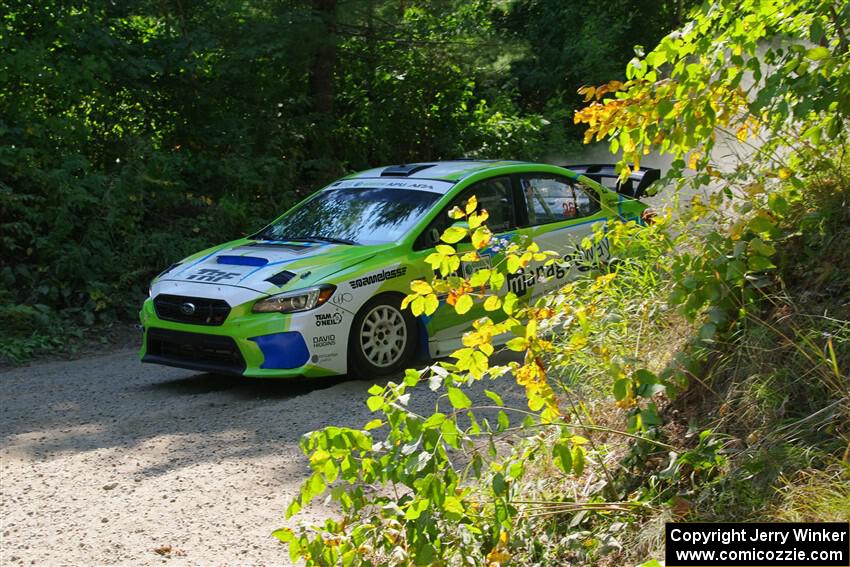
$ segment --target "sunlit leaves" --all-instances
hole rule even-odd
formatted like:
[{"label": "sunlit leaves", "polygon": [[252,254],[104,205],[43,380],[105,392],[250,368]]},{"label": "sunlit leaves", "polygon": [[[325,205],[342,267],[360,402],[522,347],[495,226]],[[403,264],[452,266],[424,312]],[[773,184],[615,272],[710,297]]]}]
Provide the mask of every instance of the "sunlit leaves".
[{"label": "sunlit leaves", "polygon": [[401,308],[405,309],[409,306],[414,316],[418,316],[423,314],[429,315],[436,311],[439,305],[439,301],[431,285],[422,280],[415,280],[409,284],[413,293],[406,296],[402,301]]},{"label": "sunlit leaves", "polygon": [[441,240],[449,244],[453,244],[458,242],[467,236],[468,232],[468,229],[458,225],[454,225],[446,229],[446,230],[441,236]]},{"label": "sunlit leaves", "polygon": [[491,239],[492,235],[489,230],[485,227],[480,227],[472,233],[471,240],[473,246],[477,249],[481,249],[488,245]]},{"label": "sunlit leaves", "polygon": [[491,278],[491,270],[486,268],[482,268],[473,273],[469,280],[469,284],[473,287],[479,287],[485,285]]},{"label": "sunlit leaves", "polygon": [[806,51],[806,57],[811,60],[816,61],[820,61],[830,56],[830,50],[823,46],[817,46]]},{"label": "sunlit leaves", "polygon": [[457,313],[462,315],[468,312],[473,306],[474,302],[471,296],[467,294],[459,296],[454,306]]},{"label": "sunlit leaves", "polygon": [[415,280],[410,284],[410,288],[416,295],[427,295],[432,293],[432,287],[427,282],[420,280]]},{"label": "sunlit leaves", "polygon": [[553,456],[555,464],[566,474],[569,474],[572,470],[572,455],[570,447],[566,443],[560,442],[562,443],[556,443],[553,447]]},{"label": "sunlit leaves", "polygon": [[455,387],[448,387],[448,398],[453,408],[458,409],[465,409],[471,407],[471,401],[467,395],[460,389]]},{"label": "sunlit leaves", "polygon": [[477,213],[474,213],[470,215],[468,220],[470,229],[476,229],[483,225],[489,217],[489,213],[483,209]]},{"label": "sunlit leaves", "polygon": [[485,395],[493,401],[497,405],[501,407],[505,405],[501,397],[496,393],[486,389],[484,391]]},{"label": "sunlit leaves", "polygon": [[455,206],[449,210],[448,215],[451,219],[456,220],[464,218],[465,214],[459,207]]},{"label": "sunlit leaves", "polygon": [[456,366],[459,371],[466,371],[473,377],[477,379],[483,377],[487,371],[489,366],[489,360],[487,355],[479,348],[466,347],[458,350],[452,353],[452,357],[456,359]]},{"label": "sunlit leaves", "polygon": [[[767,129],[781,136],[783,129],[798,130],[792,123],[804,118],[817,126],[805,128],[806,138],[820,142],[826,133],[823,125],[839,110],[846,117],[850,111],[848,85],[850,76],[846,53],[841,54],[844,64],[839,63],[840,43],[838,21],[826,9],[827,4],[796,0],[780,8],[750,0],[742,3],[721,2],[705,5],[694,12],[694,24],[666,37],[647,56],[634,58],[625,69],[628,81],[609,96],[606,88],[583,87],[579,91],[590,104],[575,114],[575,122],[586,124],[585,142],[609,138],[612,152],[624,151],[618,170],[625,172],[630,165],[637,166],[642,155],[654,149],[680,157],[695,150],[708,157],[715,144],[717,129],[728,128],[742,142]],[[769,44],[776,37],[786,38],[780,47],[758,51],[756,46]],[[708,168],[708,159],[690,162],[693,169]],[[762,69],[766,62],[777,70],[766,78]],[[770,144],[786,144],[794,138],[779,138]],[[752,86],[743,87],[746,74],[752,75]],[[835,128],[826,135],[833,139],[841,128]]]},{"label": "sunlit leaves", "polygon": [[502,301],[500,297],[493,295],[489,295],[486,299],[483,306],[486,311],[494,311],[499,309],[502,305]]}]

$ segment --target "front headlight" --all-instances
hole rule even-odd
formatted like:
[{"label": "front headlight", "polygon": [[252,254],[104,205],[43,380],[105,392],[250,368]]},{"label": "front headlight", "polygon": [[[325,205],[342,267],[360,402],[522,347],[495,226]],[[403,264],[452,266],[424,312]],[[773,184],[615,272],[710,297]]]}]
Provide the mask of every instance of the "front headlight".
[{"label": "front headlight", "polygon": [[272,312],[291,313],[306,311],[313,309],[322,305],[332,296],[336,288],[335,286],[327,284],[310,288],[279,294],[266,298],[255,303],[252,309],[253,313],[268,313]]}]

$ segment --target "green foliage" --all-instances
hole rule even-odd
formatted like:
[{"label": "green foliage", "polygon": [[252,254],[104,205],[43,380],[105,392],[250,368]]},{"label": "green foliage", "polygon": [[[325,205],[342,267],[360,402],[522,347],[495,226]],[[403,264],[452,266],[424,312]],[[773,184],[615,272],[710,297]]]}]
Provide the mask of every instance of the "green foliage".
[{"label": "green foliage", "polygon": [[[589,137],[606,137],[633,162],[650,146],[676,154],[676,175],[684,168],[684,157],[697,172],[680,183],[715,188],[708,199],[698,198],[646,228],[616,222],[597,229],[593,239],[609,238],[615,259],[532,305],[498,293],[504,284],[497,271],[515,272],[531,263],[552,261],[532,243],[512,244],[489,269],[463,279],[453,275],[461,260],[475,261],[478,252],[456,249],[467,235],[477,251],[489,242],[486,217],[473,200],[450,215],[460,221],[427,259],[438,275],[432,282],[414,282],[404,304],[418,313],[430,313],[441,295],[460,312],[479,301],[490,315],[475,322],[452,360],[406,374],[403,382],[373,387],[368,405],[379,416],[362,430],[373,444],[365,454],[346,448],[337,462],[354,459],[357,473],[332,488],[332,497],[342,505],[343,520],[277,532],[307,564],[412,564],[593,563],[608,553],[607,563],[636,564],[658,549],[612,545],[617,537],[636,538],[648,517],[718,520],[769,520],[779,498],[777,488],[810,471],[835,470],[839,460],[846,460],[850,418],[850,318],[845,299],[850,291],[846,257],[850,248],[845,126],[848,52],[840,21],[847,15],[832,4],[800,1],[780,13],[772,3],[714,4],[693,11],[694,21],[629,66],[626,85],[616,81],[584,91],[590,99],[617,94],[578,113],[576,121],[590,124]],[[495,393],[482,403],[466,389],[483,379],[514,381],[525,389],[527,407],[510,407]],[[721,168],[711,157],[718,134],[731,127],[730,141],[750,144],[757,129],[766,140],[730,168]],[[314,482],[320,453],[309,440],[305,446],[314,473],[289,511],[297,510],[332,481]],[[432,415],[418,415],[407,409],[418,384],[442,393]],[[521,353],[522,362],[495,364],[493,337],[510,331],[507,349]],[[831,495],[812,508],[829,518],[835,509]],[[760,74],[759,46],[765,61],[779,69],[766,78]],[[741,89],[742,69],[751,74],[752,87]],[[847,494],[844,488],[830,484],[828,494]],[[841,467],[827,479],[847,478]]]},{"label": "green foliage", "polygon": [[518,103],[522,108],[542,115],[547,121],[541,130],[544,155],[566,156],[578,153],[582,150],[575,142],[580,132],[569,124],[572,113],[582,106],[581,99],[575,92],[576,85],[595,84],[615,77],[624,78],[624,63],[632,57],[634,46],[651,46],[657,44],[664,34],[682,24],[685,12],[695,2],[663,2],[639,0],[619,0],[589,3],[572,3],[555,0],[526,0],[505,5],[497,14],[496,23],[503,35],[513,40],[515,53],[511,62],[511,76],[517,85]]},{"label": "green foliage", "polygon": [[[292,559],[302,557],[310,564],[359,564],[365,561],[381,564],[502,563],[512,556],[513,534],[524,528],[530,471],[544,467],[559,471],[555,479],[582,477],[601,449],[592,445],[587,432],[600,431],[629,438],[661,423],[652,401],[635,415],[643,416],[643,426],[622,432],[588,422],[582,410],[560,398],[574,391],[568,376],[578,363],[618,377],[638,362],[627,354],[634,342],[618,340],[662,301],[662,278],[645,274],[646,262],[661,262],[674,242],[665,235],[662,222],[645,229],[633,223],[601,226],[594,239],[608,238],[619,257],[612,269],[572,283],[548,300],[530,304],[502,291],[506,283],[503,270],[515,272],[534,263],[552,263],[554,253],[543,252],[533,243],[508,243],[489,268],[463,279],[453,274],[461,258],[473,262],[490,242],[486,211],[479,211],[474,196],[463,209],[452,210],[451,217],[465,221],[446,231],[443,242],[459,242],[469,234],[472,250],[441,244],[427,259],[438,275],[432,282],[416,281],[402,304],[416,312],[433,313],[438,293],[460,313],[473,303],[491,304],[491,316],[476,320],[450,362],[439,362],[422,371],[407,370],[403,382],[371,387],[366,404],[378,416],[359,431],[330,427],[307,435],[302,444],[313,473],[287,511],[291,516],[330,487],[332,498],[340,504],[345,519],[275,532],[289,547]],[[525,390],[527,407],[508,406],[499,394],[485,389],[481,402],[468,388],[486,379],[514,381]],[[442,394],[430,416],[410,411],[410,398],[423,383]],[[633,504],[605,502],[602,488],[585,502],[563,503],[573,510],[605,513],[629,508]],[[493,363],[494,338],[510,330],[515,336],[506,347],[523,353],[522,362]],[[640,393],[649,401],[659,392],[644,382]],[[339,469],[345,482],[333,484]],[[352,435],[362,436],[360,444],[348,441]],[[384,487],[375,491],[364,489],[376,483]],[[646,382],[647,371],[636,372]],[[560,510],[562,504],[554,500],[551,505]]]},{"label": "green foliage", "polygon": [[[850,46],[846,34],[850,11],[847,5],[829,0],[781,2],[754,0],[741,3],[721,1],[703,5],[692,13],[693,22],[681,30],[668,35],[647,55],[640,53],[626,67],[627,82],[583,90],[587,100],[597,100],[575,115],[575,122],[589,124],[584,139],[610,140],[612,152],[623,151],[620,167],[636,163],[653,148],[676,157],[671,177],[680,177],[688,154],[688,167],[700,170],[693,182],[704,185],[718,176],[719,166],[711,159],[720,132],[744,142],[751,138],[759,138],[753,152],[757,160],[784,179],[794,177],[782,147],[829,149],[846,137],[846,122],[850,113]],[[600,100],[612,91],[615,97]]]},{"label": "green foliage", "polygon": [[[568,136],[546,142],[541,130],[566,121],[568,109],[551,107],[546,121],[537,110],[524,105],[508,62],[525,39],[505,43],[501,17],[526,9],[520,5],[496,8],[490,0],[471,2],[362,2],[191,0],[176,3],[88,1],[71,5],[63,2],[5,2],[0,21],[0,285],[12,292],[2,300],[12,305],[46,305],[48,317],[68,325],[90,325],[134,316],[150,279],[163,268],[191,252],[253,231],[324,183],[347,172],[382,164],[472,156],[487,158],[534,158],[572,143]],[[585,50],[579,61],[603,56],[621,66],[628,54],[603,50]]]}]

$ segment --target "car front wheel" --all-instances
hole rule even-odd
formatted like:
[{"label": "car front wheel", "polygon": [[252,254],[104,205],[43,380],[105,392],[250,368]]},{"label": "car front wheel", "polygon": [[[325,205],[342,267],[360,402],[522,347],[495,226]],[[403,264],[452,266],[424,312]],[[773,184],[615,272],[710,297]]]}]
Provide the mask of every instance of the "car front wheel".
[{"label": "car front wheel", "polygon": [[354,319],[349,344],[350,359],[354,373],[360,377],[367,378],[392,374],[405,368],[412,359],[416,348],[417,333],[415,319],[409,311],[400,309],[401,299],[394,296],[379,296],[366,303]]}]

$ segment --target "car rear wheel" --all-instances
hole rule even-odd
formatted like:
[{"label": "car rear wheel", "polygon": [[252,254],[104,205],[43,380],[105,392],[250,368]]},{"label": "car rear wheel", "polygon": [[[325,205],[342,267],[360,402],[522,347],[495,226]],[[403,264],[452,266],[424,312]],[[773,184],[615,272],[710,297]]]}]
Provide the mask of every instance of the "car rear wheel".
[{"label": "car rear wheel", "polygon": [[400,298],[393,296],[379,296],[366,303],[354,319],[349,343],[350,361],[356,375],[366,378],[391,374],[405,368],[413,357],[416,347],[417,335],[415,319],[409,311],[403,311],[400,306],[401,302]]}]

